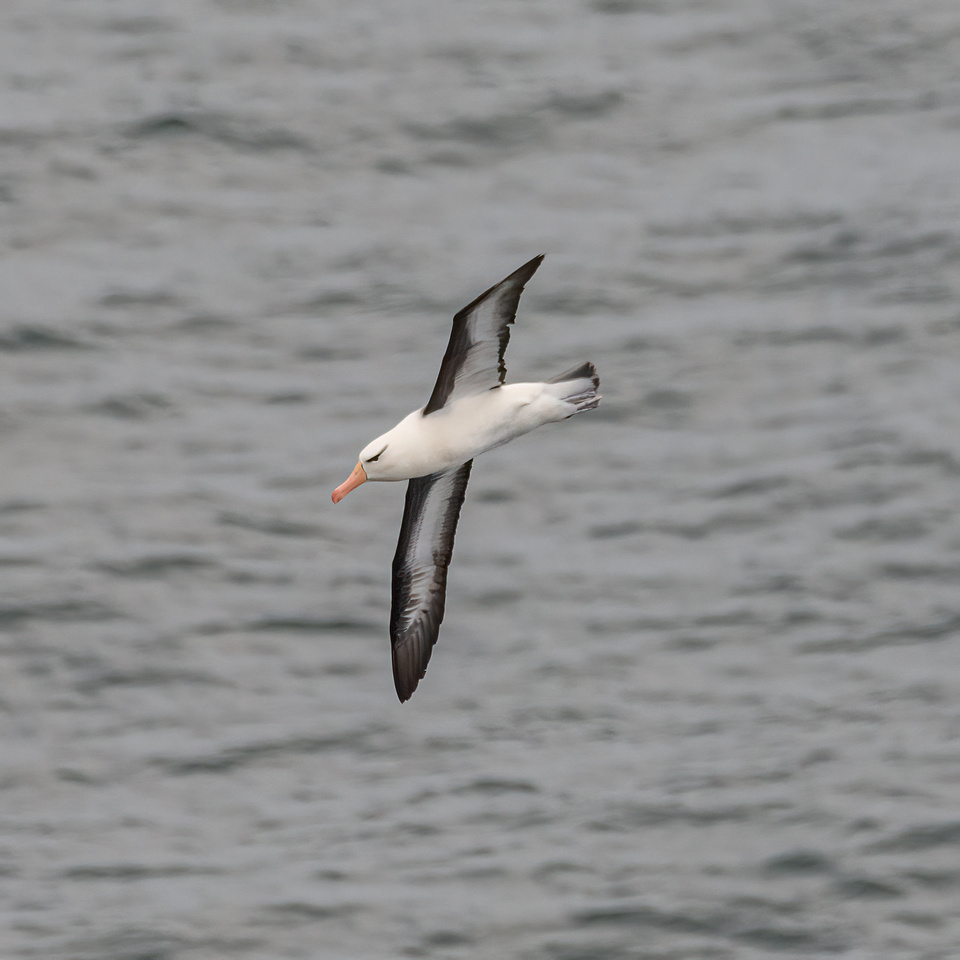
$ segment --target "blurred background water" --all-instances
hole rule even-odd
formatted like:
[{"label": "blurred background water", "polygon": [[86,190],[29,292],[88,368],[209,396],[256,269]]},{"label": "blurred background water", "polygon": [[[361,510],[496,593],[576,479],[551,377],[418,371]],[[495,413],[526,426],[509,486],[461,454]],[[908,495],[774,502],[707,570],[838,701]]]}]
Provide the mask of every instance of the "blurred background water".
[{"label": "blurred background water", "polygon": [[[289,0],[6,0],[0,13],[0,737],[0,956],[52,960],[199,960],[203,958],[521,958],[525,960],[812,957],[955,958],[960,947],[960,370],[960,11],[953,0],[670,0],[490,0],[480,3]],[[429,396],[455,310],[538,252],[549,255],[524,295],[507,362],[514,380],[548,376],[585,358],[601,369],[602,409],[489,454],[476,463],[462,518],[440,644],[415,699],[401,708],[392,689],[386,628],[402,486],[367,485],[334,509],[328,499],[365,443]]]}]

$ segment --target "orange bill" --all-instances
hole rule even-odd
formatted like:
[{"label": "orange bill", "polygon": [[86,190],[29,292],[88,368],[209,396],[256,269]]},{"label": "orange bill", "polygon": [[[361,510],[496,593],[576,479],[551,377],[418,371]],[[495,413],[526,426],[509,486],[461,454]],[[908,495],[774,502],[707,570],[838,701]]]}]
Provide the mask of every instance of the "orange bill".
[{"label": "orange bill", "polygon": [[368,479],[363,467],[359,461],[348,479],[334,490],[332,494],[332,499],[333,503],[338,503],[351,491],[363,483]]}]

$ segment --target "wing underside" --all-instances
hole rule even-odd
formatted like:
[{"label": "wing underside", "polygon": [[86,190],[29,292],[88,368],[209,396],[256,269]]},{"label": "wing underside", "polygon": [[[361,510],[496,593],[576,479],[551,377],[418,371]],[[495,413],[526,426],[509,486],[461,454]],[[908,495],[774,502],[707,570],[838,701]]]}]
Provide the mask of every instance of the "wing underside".
[{"label": "wing underside", "polygon": [[525,284],[543,261],[543,254],[534,258],[458,312],[454,318],[450,337],[433,392],[422,413],[427,415],[443,407],[455,392],[460,395],[478,393],[503,384],[506,372],[504,355],[509,339],[509,328],[515,319],[519,299]]},{"label": "wing underside", "polygon": [[394,678],[400,702],[409,699],[426,670],[444,613],[447,570],[452,554],[456,528],[473,460],[449,471],[409,480],[400,535],[393,566],[393,584],[390,629]]}]

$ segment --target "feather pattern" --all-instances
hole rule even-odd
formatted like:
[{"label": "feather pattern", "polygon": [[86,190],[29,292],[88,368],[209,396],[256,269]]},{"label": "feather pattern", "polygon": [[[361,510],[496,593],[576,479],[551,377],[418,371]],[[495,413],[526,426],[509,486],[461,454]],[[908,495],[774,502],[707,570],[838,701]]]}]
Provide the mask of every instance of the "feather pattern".
[{"label": "feather pattern", "polygon": [[422,413],[426,416],[442,408],[454,394],[464,396],[493,388],[503,383],[506,375],[504,356],[510,333],[509,326],[514,323],[519,300],[525,284],[532,276],[544,258],[540,254],[484,293],[456,314],[447,347],[433,392]]},{"label": "feather pattern", "polygon": [[401,702],[408,700],[425,673],[444,613],[447,569],[451,559],[457,523],[472,465],[471,460],[456,468],[428,476],[411,479],[408,484],[400,536],[393,564],[393,584],[390,629],[395,686]]}]

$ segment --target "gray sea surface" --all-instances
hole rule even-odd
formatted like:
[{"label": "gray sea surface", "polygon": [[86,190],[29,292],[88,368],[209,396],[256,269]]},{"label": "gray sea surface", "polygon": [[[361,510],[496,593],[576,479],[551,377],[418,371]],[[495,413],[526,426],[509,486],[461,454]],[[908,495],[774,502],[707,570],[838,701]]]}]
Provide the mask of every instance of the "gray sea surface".
[{"label": "gray sea surface", "polygon": [[[3,0],[0,28],[0,957],[45,960],[388,960],[759,960],[774,957],[953,960],[960,955],[960,13],[956,0],[490,0],[486,2],[282,0]],[[410,704],[396,702],[389,659],[390,566],[402,513],[403,485],[367,483],[335,508],[328,499],[367,442],[429,397],[455,310],[539,252],[548,256],[525,292],[507,358],[511,379],[542,379],[589,358],[602,374],[602,408],[487,454],[475,463],[450,574],[446,619],[427,675]]]}]

